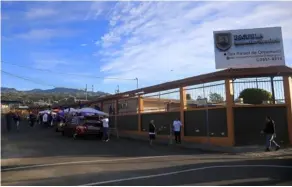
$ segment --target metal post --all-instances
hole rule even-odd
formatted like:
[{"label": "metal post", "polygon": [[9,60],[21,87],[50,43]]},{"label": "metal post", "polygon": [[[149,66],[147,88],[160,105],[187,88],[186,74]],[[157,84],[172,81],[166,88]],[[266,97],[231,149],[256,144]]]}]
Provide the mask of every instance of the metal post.
[{"label": "metal post", "polygon": [[272,98],[273,102],[272,100],[273,104],[275,104],[275,96],[274,83],[274,77],[270,77],[271,84],[272,94]]},{"label": "metal post", "polygon": [[139,82],[138,78],[135,78],[136,82],[136,87],[138,90],[139,86]]},{"label": "metal post", "polygon": [[203,94],[205,99],[206,97],[206,105],[205,103],[206,111],[206,124],[207,138],[207,143],[210,144],[209,128],[209,115],[208,104],[208,100],[205,95],[205,91],[204,84],[203,85]]},{"label": "metal post", "polygon": [[86,91],[85,95],[86,93],[86,102],[87,100],[87,85],[86,83],[85,93]]},{"label": "metal post", "polygon": [[257,90],[259,88],[258,85],[258,78],[256,78],[256,84]]},{"label": "metal post", "polygon": [[117,85],[117,88],[116,93],[119,93],[119,85]]},{"label": "metal post", "polygon": [[172,145],[173,143],[172,130],[172,126],[170,122],[169,127],[170,131],[169,138],[169,144]]}]

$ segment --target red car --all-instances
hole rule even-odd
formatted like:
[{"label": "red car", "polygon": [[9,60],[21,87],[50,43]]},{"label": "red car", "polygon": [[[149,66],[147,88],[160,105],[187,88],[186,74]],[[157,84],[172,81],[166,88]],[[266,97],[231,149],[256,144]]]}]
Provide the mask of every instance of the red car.
[{"label": "red car", "polygon": [[76,116],[72,118],[71,122],[67,123],[63,128],[62,133],[63,136],[69,136],[74,138],[75,139],[78,137],[82,137],[90,135],[92,135],[96,136],[100,138],[102,137],[102,122],[99,117],[100,116]]}]

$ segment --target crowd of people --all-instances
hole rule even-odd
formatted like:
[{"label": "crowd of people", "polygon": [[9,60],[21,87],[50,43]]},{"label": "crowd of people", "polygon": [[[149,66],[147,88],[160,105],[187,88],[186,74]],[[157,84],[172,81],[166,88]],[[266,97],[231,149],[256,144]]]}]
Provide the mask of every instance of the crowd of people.
[{"label": "crowd of people", "polygon": [[[64,124],[68,122],[71,122],[74,117],[80,117],[82,113],[77,113],[71,112],[73,113],[56,112],[58,113],[52,112],[41,112],[37,113],[29,112],[29,115],[26,117],[20,115],[20,113],[10,111],[10,112],[6,114],[6,120],[7,130],[9,133],[12,129],[12,125],[16,125],[16,130],[19,131],[20,129],[20,124],[23,125],[25,124],[23,120],[27,120],[30,127],[35,127],[33,126],[37,125],[44,128],[56,127],[62,123]],[[109,141],[109,118],[104,116],[102,116],[99,118],[102,124],[103,136],[103,141]]]},{"label": "crowd of people", "polygon": [[37,124],[40,125],[41,125],[44,127],[50,127],[56,124],[57,123],[65,120],[64,116],[60,115],[61,114],[45,113],[40,113],[36,114],[32,112],[29,112],[29,114],[27,117],[23,116],[18,112],[13,112],[11,111],[6,114],[6,128],[9,133],[12,129],[12,125],[15,125],[16,128],[15,128],[18,132],[20,129],[20,125],[23,124],[24,120],[27,120],[30,126],[33,127]]}]

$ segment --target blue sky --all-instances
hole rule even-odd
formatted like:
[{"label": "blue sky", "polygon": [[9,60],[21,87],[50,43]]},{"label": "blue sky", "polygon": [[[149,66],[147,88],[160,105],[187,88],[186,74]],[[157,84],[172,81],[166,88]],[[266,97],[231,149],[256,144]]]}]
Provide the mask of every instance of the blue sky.
[{"label": "blue sky", "polygon": [[[33,83],[2,74],[1,86],[12,87],[23,90],[36,88],[47,89],[52,87],[47,85],[84,89],[86,83],[90,89],[93,84],[95,89],[112,93],[118,84],[121,91],[135,89],[136,85],[135,80],[122,80],[139,78],[139,86],[142,87],[205,73],[215,71],[213,40],[213,30],[234,29],[275,26],[282,26],[286,60],[287,65],[291,65],[292,35],[292,2],[1,2],[1,20],[2,24],[1,43],[1,60],[7,63],[2,63],[2,70],[44,83],[41,85]],[[81,75],[77,76],[57,74],[14,66],[10,63],[28,67]],[[120,80],[98,79],[85,76],[110,77],[118,77]]]}]

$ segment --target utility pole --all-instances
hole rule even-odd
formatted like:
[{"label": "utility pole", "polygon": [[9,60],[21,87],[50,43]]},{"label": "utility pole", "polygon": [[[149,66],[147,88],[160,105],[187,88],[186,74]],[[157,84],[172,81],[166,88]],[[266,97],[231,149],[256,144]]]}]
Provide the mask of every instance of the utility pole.
[{"label": "utility pole", "polygon": [[138,90],[139,86],[139,82],[138,78],[135,78],[136,82],[136,87]]},{"label": "utility pole", "polygon": [[87,85],[86,83],[85,93],[86,97],[86,102],[87,100]]},{"label": "utility pole", "polygon": [[117,93],[119,93],[119,85],[117,85],[117,90],[114,91]]}]

